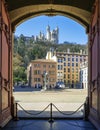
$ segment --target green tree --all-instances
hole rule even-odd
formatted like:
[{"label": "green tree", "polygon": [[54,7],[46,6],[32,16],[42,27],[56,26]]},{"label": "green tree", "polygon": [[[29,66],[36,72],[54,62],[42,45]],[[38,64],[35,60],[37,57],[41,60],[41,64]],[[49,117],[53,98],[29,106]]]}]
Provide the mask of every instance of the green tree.
[{"label": "green tree", "polygon": [[26,74],[27,66],[31,60],[40,59],[46,58],[45,57],[48,50],[49,52],[50,48],[52,48],[57,51],[61,51],[59,52],[65,51],[66,53],[67,49],[68,48],[69,48],[71,52],[80,52],[80,50],[87,50],[87,45],[82,45],[74,43],[71,43],[67,42],[67,41],[62,44],[55,44],[51,42],[36,41],[35,42],[33,37],[28,38],[28,41],[27,39],[22,33],[19,37],[15,36],[14,41],[14,50],[13,67],[14,82],[22,81],[25,82],[26,80]]},{"label": "green tree", "polygon": [[16,81],[18,84],[19,81],[24,82],[28,81],[27,80],[26,73],[24,65],[23,67],[24,63],[22,61],[23,58],[19,55],[17,54],[18,55],[14,55],[13,60],[13,80],[14,84]]}]

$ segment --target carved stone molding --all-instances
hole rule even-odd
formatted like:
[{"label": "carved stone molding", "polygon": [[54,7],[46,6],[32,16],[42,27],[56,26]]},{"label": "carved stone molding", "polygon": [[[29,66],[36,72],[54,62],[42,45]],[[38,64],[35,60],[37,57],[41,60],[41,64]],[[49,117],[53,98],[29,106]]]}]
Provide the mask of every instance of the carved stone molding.
[{"label": "carved stone molding", "polygon": [[0,73],[0,89],[3,87],[6,91],[10,91],[10,81],[2,77],[1,71]]},{"label": "carved stone molding", "polygon": [[12,37],[10,34],[10,30],[6,23],[4,22],[2,17],[1,16],[0,25],[0,30],[4,32],[6,37],[9,48],[11,47],[11,43],[12,39],[11,41]]},{"label": "carved stone molding", "polygon": [[0,73],[0,91],[1,89],[2,84],[2,80],[1,71]]},{"label": "carved stone molding", "polygon": [[4,78],[3,81],[2,85],[3,87],[6,91],[10,91],[10,86],[9,88],[10,82],[10,81]]},{"label": "carved stone molding", "polygon": [[48,0],[49,4],[53,4],[54,0]]}]

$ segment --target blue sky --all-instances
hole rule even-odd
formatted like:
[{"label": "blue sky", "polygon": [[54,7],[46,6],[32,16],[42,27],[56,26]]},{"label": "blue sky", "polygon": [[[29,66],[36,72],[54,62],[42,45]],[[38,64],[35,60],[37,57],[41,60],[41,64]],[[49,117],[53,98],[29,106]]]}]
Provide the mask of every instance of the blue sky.
[{"label": "blue sky", "polygon": [[26,21],[18,26],[17,27],[15,33],[15,35],[20,36],[18,35],[22,34],[26,36],[30,36],[35,35],[33,36],[39,35],[40,30],[42,33],[46,34],[46,29],[47,25],[50,25],[51,30],[55,29],[58,25],[59,29],[59,43],[63,43],[65,41],[72,42],[80,44],[86,44],[87,42],[87,38],[88,40],[87,36],[86,31],[84,27],[78,23],[66,17],[62,16],[55,16],[51,17],[45,16],[37,16],[39,17],[32,18]]}]

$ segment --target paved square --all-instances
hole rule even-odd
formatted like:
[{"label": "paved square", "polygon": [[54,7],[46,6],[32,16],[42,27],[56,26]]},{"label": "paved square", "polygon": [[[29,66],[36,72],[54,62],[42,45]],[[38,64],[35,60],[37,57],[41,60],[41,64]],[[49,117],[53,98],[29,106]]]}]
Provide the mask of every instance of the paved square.
[{"label": "paved square", "polygon": [[73,113],[75,111],[84,103],[87,96],[87,90],[79,89],[59,89],[43,91],[39,90],[35,91],[34,88],[32,91],[31,89],[27,90],[27,88],[24,88],[20,89],[16,89],[14,93],[15,101],[23,107],[23,109],[33,114],[29,114],[23,111],[21,107],[18,106],[18,116],[21,117],[50,117],[50,105],[45,111],[45,112],[39,115],[35,113],[40,113],[42,111],[51,103],[53,103],[60,111],[65,113],[65,115],[61,113],[53,106],[52,109],[53,113],[53,117],[81,117],[83,116],[83,112],[80,110],[83,110],[83,105],[78,111],[78,112],[73,115],[70,115],[70,113]]}]

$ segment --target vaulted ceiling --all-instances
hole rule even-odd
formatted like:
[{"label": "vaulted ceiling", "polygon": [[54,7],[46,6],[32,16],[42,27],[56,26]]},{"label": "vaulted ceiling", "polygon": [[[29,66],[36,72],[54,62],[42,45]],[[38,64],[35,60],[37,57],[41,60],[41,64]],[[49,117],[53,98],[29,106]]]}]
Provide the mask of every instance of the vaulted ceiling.
[{"label": "vaulted ceiling", "polygon": [[51,16],[60,15],[68,17],[78,22],[82,25],[87,29],[89,25],[91,16],[92,8],[95,0],[5,0],[8,6],[8,9],[11,21],[13,27],[15,27],[24,21],[30,18],[35,17],[41,15],[46,15]]}]

